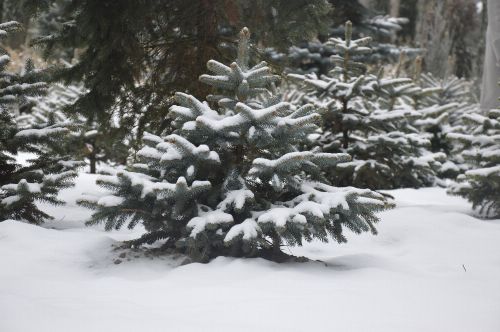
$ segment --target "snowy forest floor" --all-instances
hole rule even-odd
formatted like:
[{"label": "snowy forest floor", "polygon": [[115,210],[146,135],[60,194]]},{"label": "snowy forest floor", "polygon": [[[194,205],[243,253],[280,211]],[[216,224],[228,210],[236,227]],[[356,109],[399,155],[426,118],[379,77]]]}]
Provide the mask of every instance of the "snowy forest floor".
[{"label": "snowy forest floor", "polygon": [[469,204],[460,198],[447,196],[443,188],[391,190],[398,208],[380,214],[379,235],[348,235],[349,243],[341,245],[313,242],[298,248],[289,248],[290,253],[319,260],[323,262],[277,264],[260,259],[242,259],[218,258],[208,264],[181,265],[183,257],[155,256],[147,251],[125,251],[117,247],[121,241],[136,238],[142,233],[141,229],[106,232],[100,227],[84,227],[83,222],[91,213],[75,204],[75,197],[82,192],[97,191],[93,175],[81,174],[76,187],[60,193],[69,205],[51,208],[55,219],[41,227],[10,221],[0,223],[0,332],[117,331],[349,331],[392,332],[427,331],[467,331],[500,332],[500,221],[483,221],[472,217]]}]

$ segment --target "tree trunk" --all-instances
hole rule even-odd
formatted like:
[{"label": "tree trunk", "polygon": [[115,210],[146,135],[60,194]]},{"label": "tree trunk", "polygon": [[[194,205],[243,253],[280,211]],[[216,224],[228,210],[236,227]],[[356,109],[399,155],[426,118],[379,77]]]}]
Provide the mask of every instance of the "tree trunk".
[{"label": "tree trunk", "polygon": [[349,143],[349,135],[348,130],[344,129],[343,132],[343,147],[344,149],[348,149]]},{"label": "tree trunk", "polygon": [[359,0],[359,3],[363,5],[364,7],[368,8],[372,8],[373,5],[371,0]]},{"label": "tree trunk", "polygon": [[426,10],[426,6],[425,4],[427,0],[418,0],[416,7],[416,11],[417,15],[415,25],[415,41],[419,44],[423,43],[422,42],[424,31],[425,26]]},{"label": "tree trunk", "polygon": [[390,0],[390,16],[395,17],[399,17],[400,15],[400,4],[401,6],[400,0]]},{"label": "tree trunk", "polygon": [[417,46],[426,50],[425,61],[425,70],[431,72],[439,77],[443,77],[445,73],[446,62],[451,52],[452,37],[449,30],[449,22],[446,16],[447,7],[447,1],[435,0],[419,0],[418,7],[418,14],[416,30],[416,38]]},{"label": "tree trunk", "polygon": [[274,232],[272,239],[273,240],[272,251],[273,255],[275,259],[281,257],[283,253],[281,251],[281,239],[278,233],[276,232]]},{"label": "tree trunk", "polygon": [[96,157],[94,153],[93,153],[89,156],[90,164],[90,174],[96,174]]},{"label": "tree trunk", "polygon": [[[340,120],[342,129],[341,129],[343,136],[343,148],[346,149],[349,147],[349,132],[347,128],[345,128],[343,119],[343,115],[342,118]],[[345,100],[343,102],[343,109],[342,113],[345,114],[349,113],[348,112],[348,102],[349,101]]]}]

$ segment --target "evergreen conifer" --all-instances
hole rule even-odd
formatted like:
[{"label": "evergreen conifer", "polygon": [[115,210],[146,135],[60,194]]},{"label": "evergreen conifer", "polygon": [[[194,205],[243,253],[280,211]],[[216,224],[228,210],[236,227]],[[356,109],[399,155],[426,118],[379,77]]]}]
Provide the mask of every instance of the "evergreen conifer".
[{"label": "evergreen conifer", "polygon": [[476,113],[467,114],[463,115],[464,121],[469,124],[467,133],[447,133],[448,138],[457,142],[461,147],[461,153],[468,163],[473,165],[473,169],[467,171],[456,179],[459,181],[450,186],[449,192],[466,198],[472,203],[475,210],[479,215],[485,218],[500,218],[500,110],[495,109],[489,111],[487,115]]},{"label": "evergreen conifer", "polygon": [[281,100],[272,87],[278,78],[272,74],[264,61],[251,67],[249,56],[249,31],[245,28],[241,31],[237,59],[229,67],[213,59],[206,65],[213,74],[200,76],[200,81],[215,88],[216,93],[207,98],[217,106],[213,108],[191,95],[179,91],[175,96],[177,104],[170,109],[174,133],[164,137],[148,134],[144,138],[145,145],[138,154],[142,161],[134,166],[134,170],[120,171],[115,174],[101,177],[97,183],[112,191],[112,195],[101,197],[85,197],[79,202],[96,210],[88,224],[105,223],[107,229],[119,228],[126,224],[131,228],[142,222],[148,233],[135,243],[153,242],[159,239],[166,239],[165,247],[174,247],[199,261],[206,261],[218,255],[247,256],[262,256],[277,260],[283,259],[282,245],[299,245],[314,238],[326,241],[331,238],[339,242],[345,242],[344,228],[357,233],[368,231],[375,233],[374,223],[378,221],[374,213],[388,207],[382,196],[369,190],[332,187],[323,177],[322,169],[350,159],[347,154],[300,152],[297,148],[316,127],[321,118],[310,104],[297,108]]},{"label": "evergreen conifer", "polygon": [[284,68],[287,73],[293,73],[302,74],[315,73],[319,76],[327,74],[335,65],[330,56],[337,54],[335,48],[329,43],[324,42],[331,38],[343,38],[345,34],[345,23],[347,19],[352,22],[352,39],[359,39],[369,36],[373,39],[371,45],[371,52],[355,54],[353,60],[369,64],[390,63],[396,62],[402,53],[415,57],[423,50],[402,46],[396,46],[391,42],[408,22],[407,18],[393,17],[385,15],[378,15],[355,0],[330,0],[334,9],[331,13],[332,21],[328,34],[318,35],[314,40],[303,40],[299,43],[289,48],[287,52],[280,52],[273,48],[267,49],[265,54],[272,62]]},{"label": "evergreen conifer", "polygon": [[[77,174],[72,170],[79,164],[66,159],[59,149],[59,142],[67,132],[63,124],[49,121],[35,125],[22,126],[15,121],[14,113],[29,104],[28,97],[43,94],[47,88],[46,84],[38,79],[38,75],[28,63],[26,71],[23,75],[7,72],[6,67],[11,59],[2,48],[0,59],[0,221],[7,219],[16,219],[38,224],[51,217],[38,208],[35,202],[40,201],[56,204],[62,204],[57,195],[59,190],[71,185],[71,178]],[[0,23],[0,35],[3,39],[9,32],[21,28],[17,22]],[[18,162],[16,158],[20,152],[29,153],[33,156],[24,163]]]},{"label": "evergreen conifer", "polygon": [[437,170],[445,157],[443,153],[433,154],[425,153],[431,144],[429,140],[421,135],[414,125],[414,121],[420,117],[422,112],[415,110],[412,98],[423,91],[409,78],[384,77],[382,70],[377,75],[369,74],[367,64],[355,60],[358,55],[371,53],[369,45],[371,38],[367,37],[359,39],[352,39],[352,25],[350,21],[346,25],[345,39],[332,38],[326,43],[337,52],[331,58],[335,66],[327,75],[318,76],[314,73],[305,75],[289,74],[290,78],[304,84],[305,93],[302,100],[315,103],[322,111],[324,121],[320,136],[314,143],[323,152],[343,152],[352,155],[353,160],[349,162],[339,163],[329,177],[337,185],[352,185],[374,189],[387,189],[405,187],[419,187],[433,184]]},{"label": "evergreen conifer", "polygon": [[16,120],[18,126],[27,128],[36,127],[43,127],[57,123],[62,124],[66,124],[66,128],[69,129],[69,133],[61,143],[57,145],[60,153],[75,160],[87,161],[90,173],[97,173],[97,163],[102,162],[110,163],[117,159],[119,155],[126,155],[129,147],[127,142],[122,142],[113,135],[117,129],[112,127],[102,131],[102,126],[91,118],[86,118],[83,114],[73,113],[71,107],[86,91],[82,86],[74,85],[65,85],[57,83],[50,86],[46,95],[39,97],[32,97],[28,99],[30,107],[25,107],[22,114]]},{"label": "evergreen conifer", "polygon": [[417,108],[422,107],[426,109],[422,113],[421,119],[417,120],[415,124],[421,132],[428,132],[432,145],[431,150],[434,152],[443,152],[450,156],[452,148],[451,143],[446,138],[446,133],[454,130],[453,127],[457,120],[473,106],[475,102],[472,91],[472,83],[451,74],[453,67],[453,62],[449,58],[448,68],[443,78],[437,78],[431,73],[421,74],[422,58],[419,57],[416,62],[415,81],[421,89],[421,93],[414,96]]},{"label": "evergreen conifer", "polygon": [[[193,0],[189,1],[179,0],[124,1],[106,0],[51,0],[50,11],[42,15],[41,33],[47,33],[34,41],[45,47],[45,55],[59,60],[62,56],[74,65],[63,66],[51,76],[54,81],[63,81],[67,84],[83,83],[87,91],[71,107],[73,113],[78,113],[100,125],[98,131],[108,138],[103,142],[125,143],[130,148],[136,148],[144,131],[160,133],[171,125],[166,115],[174,100],[173,93],[178,90],[188,92],[201,99],[208,93],[208,88],[199,85],[194,78],[203,73],[206,62],[213,57],[231,59],[233,46],[230,38],[235,28],[246,25],[254,29],[261,44],[267,42],[284,48],[303,38],[309,39],[328,27],[330,6],[327,0],[260,0],[256,1],[234,0]],[[106,159],[123,164],[127,158],[128,150],[100,144],[100,153]],[[75,56],[72,62],[68,56]]]}]

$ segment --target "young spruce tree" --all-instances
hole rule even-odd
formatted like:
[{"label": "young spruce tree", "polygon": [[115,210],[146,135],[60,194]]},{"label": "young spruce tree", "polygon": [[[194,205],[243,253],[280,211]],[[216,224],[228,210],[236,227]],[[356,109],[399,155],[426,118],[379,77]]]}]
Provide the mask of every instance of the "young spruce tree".
[{"label": "young spruce tree", "polygon": [[[11,59],[2,48],[0,59],[0,221],[11,219],[21,220],[36,224],[40,224],[51,217],[35,205],[37,201],[59,204],[64,203],[57,198],[58,190],[72,185],[70,180],[77,174],[72,170],[79,164],[66,159],[59,149],[60,143],[67,131],[63,124],[50,121],[22,127],[15,119],[13,115],[18,109],[24,108],[29,102],[28,97],[45,93],[47,88],[46,84],[38,80],[37,72],[28,63],[26,71],[23,75],[7,72],[6,67]],[[9,32],[21,28],[17,22],[0,23],[0,36],[4,37]],[[31,153],[33,157],[22,164],[17,161],[16,157],[19,152]]]},{"label": "young spruce tree", "polygon": [[414,78],[415,82],[421,89],[420,93],[414,95],[414,101],[417,107],[423,107],[420,112],[422,116],[414,122],[415,127],[431,142],[430,151],[434,153],[446,153],[446,160],[438,171],[438,178],[455,179],[458,175],[468,169],[468,163],[463,157],[461,153],[455,153],[463,148],[453,140],[448,139],[447,134],[452,132],[459,133],[464,133],[468,131],[468,125],[463,123],[465,114],[476,112],[478,107],[475,101],[472,91],[472,83],[451,74],[453,63],[450,58],[448,68],[443,78],[439,78],[430,73],[421,74],[422,60],[420,56],[415,63],[415,71]]},{"label": "young spruce tree", "polygon": [[323,122],[319,138],[312,143],[322,152],[347,153],[353,157],[352,161],[338,163],[328,176],[334,184],[354,186],[375,189],[388,189],[404,187],[419,187],[433,184],[435,176],[435,168],[441,164],[439,160],[444,158],[444,154],[427,154],[425,148],[430,146],[430,141],[421,135],[412,124],[421,114],[412,106],[413,96],[421,91],[410,78],[384,77],[381,70],[378,75],[369,74],[367,65],[355,60],[359,55],[371,53],[369,45],[371,38],[352,39],[352,23],[347,21],[345,39],[331,38],[327,43],[337,53],[331,57],[335,67],[326,75],[318,76],[314,73],[305,75],[289,74],[290,78],[303,83],[305,94],[301,99],[313,103],[322,110]]},{"label": "young spruce tree", "polygon": [[68,124],[69,133],[64,140],[57,146],[60,152],[76,160],[80,160],[82,165],[84,160],[89,164],[89,173],[96,173],[98,162],[106,162],[110,163],[120,155],[126,155],[128,142],[118,139],[115,130],[109,126],[104,131],[102,125],[95,121],[92,115],[88,117],[83,114],[72,112],[72,107],[75,102],[86,93],[86,89],[80,85],[66,85],[55,83],[50,86],[46,95],[39,97],[28,98],[29,102],[29,107],[25,107],[21,115],[16,119],[19,126],[28,127],[34,127],[45,126],[49,124],[62,123]]},{"label": "young spruce tree", "polygon": [[431,148],[433,152],[443,152],[449,155],[453,147],[446,138],[447,133],[454,130],[453,126],[463,114],[476,107],[472,91],[472,83],[451,74],[453,67],[453,61],[449,59],[448,68],[445,74],[442,78],[437,78],[431,73],[421,74],[422,62],[422,58],[418,57],[415,63],[415,68],[414,81],[421,89],[421,93],[415,96],[415,103],[421,107],[425,107],[425,112],[422,112],[422,117],[414,123],[420,131],[428,132],[432,144]]},{"label": "young spruce tree", "polygon": [[467,114],[463,116],[465,122],[469,123],[469,129],[467,134],[463,133],[448,133],[447,137],[462,146],[461,155],[475,168],[466,172],[457,178],[458,182],[450,186],[449,193],[464,197],[470,201],[478,215],[485,218],[500,218],[500,109],[489,110],[487,116],[479,113]]},{"label": "young spruce tree", "polygon": [[119,228],[126,224],[131,228],[142,222],[148,232],[136,243],[152,242],[165,238],[167,247],[175,247],[198,261],[206,261],[218,255],[245,256],[262,256],[281,261],[285,256],[281,250],[283,245],[299,245],[314,238],[326,241],[330,238],[345,243],[344,228],[359,233],[367,231],[375,232],[374,223],[378,220],[374,213],[388,207],[382,196],[369,190],[332,187],[323,178],[322,169],[350,159],[347,154],[300,152],[297,148],[315,128],[321,118],[310,104],[296,109],[290,104],[279,101],[279,96],[273,94],[273,84],[278,78],[272,74],[264,61],[254,66],[249,65],[249,31],[245,27],[240,34],[237,60],[228,66],[213,60],[206,65],[213,75],[201,75],[200,81],[215,88],[218,93],[207,98],[218,106],[214,108],[188,94],[178,92],[175,96],[177,104],[169,110],[176,132],[165,137],[145,135],[146,146],[137,154],[142,158],[142,163],[134,165],[135,171],[121,171],[98,180],[99,184],[113,191],[113,195],[97,198],[85,197],[80,202],[96,210],[88,224],[105,223],[106,229]]}]

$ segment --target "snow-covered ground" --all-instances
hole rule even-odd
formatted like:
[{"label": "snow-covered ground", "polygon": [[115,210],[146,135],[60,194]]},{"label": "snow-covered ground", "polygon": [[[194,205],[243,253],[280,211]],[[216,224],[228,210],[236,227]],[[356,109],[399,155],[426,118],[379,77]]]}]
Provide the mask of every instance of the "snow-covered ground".
[{"label": "snow-covered ground", "polygon": [[181,257],[154,257],[142,251],[128,252],[113,247],[121,241],[141,235],[142,229],[105,232],[99,227],[85,228],[82,221],[91,213],[75,205],[76,192],[96,190],[93,176],[82,174],[76,187],[62,192],[69,205],[52,209],[56,220],[41,227],[10,221],[0,223],[0,332],[155,331],[311,331],[458,332],[500,332],[500,221],[482,221],[471,217],[469,204],[460,198],[446,196],[444,189],[401,190],[393,191],[398,207],[394,210],[382,213],[378,236],[352,235],[347,245],[311,243],[301,248],[289,248],[291,253],[321,260],[314,263],[277,264],[260,259],[241,259],[219,258],[208,264],[191,264],[180,266]]}]

